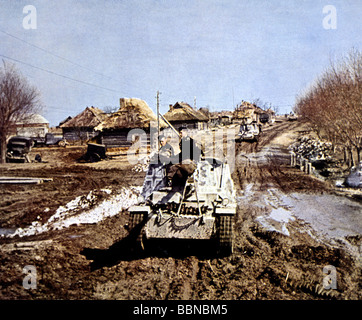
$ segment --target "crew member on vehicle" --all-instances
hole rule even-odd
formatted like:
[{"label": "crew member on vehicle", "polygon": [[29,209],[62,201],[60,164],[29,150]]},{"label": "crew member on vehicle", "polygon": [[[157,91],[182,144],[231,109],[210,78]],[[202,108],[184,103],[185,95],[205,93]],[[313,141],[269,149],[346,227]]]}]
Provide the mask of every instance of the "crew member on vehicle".
[{"label": "crew member on vehicle", "polygon": [[169,144],[168,139],[163,135],[162,134],[159,138],[160,145],[159,154],[159,161],[164,164],[170,164],[172,160],[174,157],[174,151],[173,147]]},{"label": "crew member on vehicle", "polygon": [[192,175],[196,168],[196,163],[200,158],[202,154],[202,150],[197,146],[193,138],[189,136],[187,127],[179,127],[180,138],[181,138],[179,145],[180,149],[180,153],[174,156],[173,165],[169,169],[167,173],[168,183],[170,185],[174,183],[176,177],[180,184],[184,184],[189,176]]}]

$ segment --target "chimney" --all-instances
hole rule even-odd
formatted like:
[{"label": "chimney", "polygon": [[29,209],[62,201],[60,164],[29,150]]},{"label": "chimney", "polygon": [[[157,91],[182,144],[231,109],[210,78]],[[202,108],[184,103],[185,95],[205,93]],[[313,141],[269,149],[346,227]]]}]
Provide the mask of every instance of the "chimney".
[{"label": "chimney", "polygon": [[120,108],[126,107],[125,106],[126,102],[125,104],[125,98],[120,98]]},{"label": "chimney", "polygon": [[171,104],[169,104],[169,110],[172,111],[173,111],[173,105]]}]

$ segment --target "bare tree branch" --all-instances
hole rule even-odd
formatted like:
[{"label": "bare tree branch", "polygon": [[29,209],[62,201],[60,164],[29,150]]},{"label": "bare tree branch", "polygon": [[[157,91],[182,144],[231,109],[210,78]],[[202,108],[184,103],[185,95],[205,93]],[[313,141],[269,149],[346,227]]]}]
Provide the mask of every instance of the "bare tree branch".
[{"label": "bare tree branch", "polygon": [[26,120],[26,118],[38,111],[39,111],[40,105],[39,97],[40,95],[36,88],[30,85],[27,80],[17,71],[14,65],[9,65],[3,61],[3,67],[0,71],[0,163],[4,163],[6,160],[6,141],[11,131],[11,129],[17,122]]}]

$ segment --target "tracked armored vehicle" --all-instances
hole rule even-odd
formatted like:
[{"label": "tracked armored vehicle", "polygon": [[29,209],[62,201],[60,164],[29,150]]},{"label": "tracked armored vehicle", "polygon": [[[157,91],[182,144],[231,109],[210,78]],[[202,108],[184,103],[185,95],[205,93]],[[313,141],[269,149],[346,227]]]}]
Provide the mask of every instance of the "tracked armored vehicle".
[{"label": "tracked armored vehicle", "polygon": [[238,132],[237,140],[244,141],[258,141],[261,131],[261,126],[254,122],[250,124],[242,124],[240,127],[239,134]]},{"label": "tracked armored vehicle", "polygon": [[166,171],[167,166],[161,163],[157,164],[150,164],[144,182],[141,202],[129,209],[132,229],[138,232],[137,242],[142,248],[144,239],[195,239],[209,239],[215,243],[217,252],[224,255],[232,254],[233,245],[233,220],[236,213],[236,199],[235,190],[228,164],[215,158],[204,158],[197,162],[196,170],[180,185],[167,186]]}]

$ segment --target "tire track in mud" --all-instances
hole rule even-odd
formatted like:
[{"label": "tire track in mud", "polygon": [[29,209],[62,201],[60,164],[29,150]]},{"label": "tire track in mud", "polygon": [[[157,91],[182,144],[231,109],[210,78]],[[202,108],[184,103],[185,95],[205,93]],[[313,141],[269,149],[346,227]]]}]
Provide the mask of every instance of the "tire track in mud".
[{"label": "tire track in mud", "polygon": [[[280,199],[279,193],[283,194],[296,191],[304,191],[318,194],[329,189],[325,184],[285,165],[288,157],[282,148],[273,146],[273,140],[286,131],[298,129],[298,123],[281,123],[275,130],[269,130],[263,133],[258,143],[251,143],[243,142],[237,145],[236,154],[236,169],[233,176],[238,195],[242,195],[235,222],[235,242],[236,252],[233,258],[242,263],[244,275],[253,280],[246,281],[241,275],[231,275],[250,285],[249,289],[242,288],[240,297],[248,299],[262,298],[285,299],[342,299],[361,296],[358,292],[360,270],[353,268],[354,264],[348,256],[337,249],[333,249],[323,246],[306,234],[297,233],[301,230],[299,221],[292,222],[293,235],[289,237],[275,232],[267,231],[254,220],[256,216],[265,215],[266,206],[270,205],[275,209],[290,210]],[[337,290],[325,290],[322,283],[324,276],[323,267],[331,263],[331,257],[337,263],[334,257],[339,257],[341,262],[338,268],[338,278],[343,278]],[[270,156],[259,156],[267,147],[271,152]],[[318,256],[317,260],[305,258],[304,254]],[[233,260],[229,260],[230,265],[235,265]],[[346,283],[353,284],[350,289]]]},{"label": "tire track in mud", "polygon": [[198,260],[194,257],[190,257],[187,264],[190,264],[187,268],[189,272],[184,280],[183,288],[181,296],[182,296],[182,300],[187,300],[192,299],[194,298],[193,293],[194,292],[193,288],[197,279],[197,275],[199,270],[199,264]]},{"label": "tire track in mud", "polygon": [[166,292],[162,294],[166,300],[171,299],[178,299],[187,300],[194,299],[195,288],[197,280],[197,276],[199,272],[199,261],[194,255],[185,259],[172,259],[170,265],[168,263],[167,269],[170,269],[169,281]]}]

